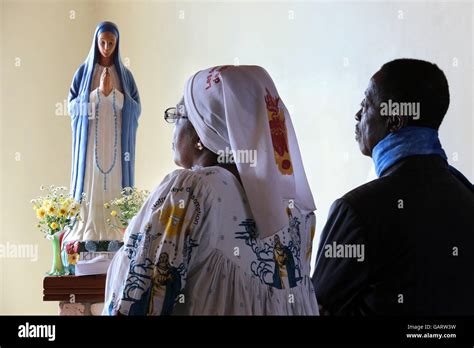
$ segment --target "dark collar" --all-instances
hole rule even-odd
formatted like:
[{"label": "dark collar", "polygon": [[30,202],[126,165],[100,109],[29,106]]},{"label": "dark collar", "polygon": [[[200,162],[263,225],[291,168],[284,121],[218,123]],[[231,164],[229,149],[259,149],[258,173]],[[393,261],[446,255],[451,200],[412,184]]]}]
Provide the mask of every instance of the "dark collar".
[{"label": "dark collar", "polygon": [[386,170],[380,177],[383,177],[395,174],[401,172],[410,172],[423,170],[424,171],[434,171],[441,170],[448,171],[448,163],[441,157],[437,155],[417,155],[408,157],[407,157],[397,162]]}]

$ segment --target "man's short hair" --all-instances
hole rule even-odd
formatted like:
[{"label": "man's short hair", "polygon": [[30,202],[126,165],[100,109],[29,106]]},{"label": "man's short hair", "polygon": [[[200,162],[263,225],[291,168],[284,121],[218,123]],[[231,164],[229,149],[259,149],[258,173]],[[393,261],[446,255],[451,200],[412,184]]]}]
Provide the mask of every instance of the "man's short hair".
[{"label": "man's short hair", "polygon": [[408,116],[408,125],[433,128],[438,129],[448,109],[450,100],[448,81],[442,70],[435,64],[425,61],[413,59],[396,59],[383,65],[380,70],[380,78],[377,83],[378,94],[382,102],[390,99],[394,102],[402,103],[407,102],[415,102],[419,103],[420,118],[416,120]]}]

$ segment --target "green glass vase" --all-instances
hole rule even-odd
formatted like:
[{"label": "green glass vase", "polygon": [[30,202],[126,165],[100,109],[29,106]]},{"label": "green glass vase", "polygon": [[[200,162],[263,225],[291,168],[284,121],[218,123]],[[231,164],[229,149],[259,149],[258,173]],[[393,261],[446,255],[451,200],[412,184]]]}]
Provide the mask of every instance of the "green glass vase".
[{"label": "green glass vase", "polygon": [[60,246],[59,233],[57,233],[53,235],[51,239],[52,243],[52,264],[51,269],[47,274],[47,275],[52,276],[62,276],[67,274],[67,273],[63,265],[61,257],[61,250]]}]

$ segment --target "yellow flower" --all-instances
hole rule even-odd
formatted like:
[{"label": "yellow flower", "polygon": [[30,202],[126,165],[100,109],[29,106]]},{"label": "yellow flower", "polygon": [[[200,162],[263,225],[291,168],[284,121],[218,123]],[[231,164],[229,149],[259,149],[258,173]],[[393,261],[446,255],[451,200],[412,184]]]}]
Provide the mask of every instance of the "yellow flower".
[{"label": "yellow flower", "polygon": [[110,208],[110,204],[108,203],[104,203],[104,208],[109,209]]},{"label": "yellow flower", "polygon": [[62,205],[64,207],[67,209],[68,209],[73,202],[74,201],[70,198],[68,198],[65,200],[64,201]]},{"label": "yellow flower", "polygon": [[70,207],[69,215],[72,216],[73,216],[77,213],[78,207],[76,203],[72,203]]},{"label": "yellow flower", "polygon": [[68,263],[71,265],[76,265],[76,264],[80,257],[78,253],[74,253],[76,254],[69,254],[68,257]]},{"label": "yellow flower", "polygon": [[46,213],[45,209],[41,208],[39,209],[37,209],[36,212],[37,216],[39,219],[43,219],[45,217]]},{"label": "yellow flower", "polygon": [[117,211],[113,210],[112,210],[110,214],[111,214],[111,216],[115,217],[117,215]]},{"label": "yellow flower", "polygon": [[52,222],[50,225],[50,226],[52,230],[56,230],[58,228],[58,224],[56,222]]},{"label": "yellow flower", "polygon": [[56,211],[56,209],[53,205],[49,205],[46,210],[47,210],[48,214],[50,215],[54,215]]},{"label": "yellow flower", "polygon": [[66,215],[67,211],[67,209],[63,207],[61,207],[59,211],[59,216],[63,216]]}]

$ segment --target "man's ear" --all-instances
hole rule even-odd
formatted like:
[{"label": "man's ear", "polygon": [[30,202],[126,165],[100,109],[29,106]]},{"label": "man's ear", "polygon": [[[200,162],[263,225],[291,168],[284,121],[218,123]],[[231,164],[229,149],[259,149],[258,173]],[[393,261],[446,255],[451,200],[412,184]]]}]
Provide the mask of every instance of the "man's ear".
[{"label": "man's ear", "polygon": [[407,125],[407,117],[399,116],[391,116],[387,118],[387,127],[389,131],[390,132],[394,132],[399,130]]}]

